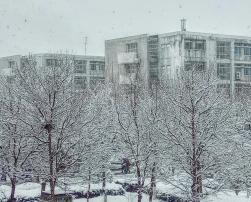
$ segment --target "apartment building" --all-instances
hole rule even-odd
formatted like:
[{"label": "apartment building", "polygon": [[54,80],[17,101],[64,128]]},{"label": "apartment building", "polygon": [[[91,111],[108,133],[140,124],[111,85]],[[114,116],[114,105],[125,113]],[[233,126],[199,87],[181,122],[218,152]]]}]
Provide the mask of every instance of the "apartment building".
[{"label": "apartment building", "polygon": [[163,34],[153,35],[147,35],[147,34],[109,40],[105,41],[105,54],[107,78],[111,81],[120,84],[128,84],[135,78],[136,73],[140,73],[142,79],[148,84],[159,79],[171,78],[175,78],[182,68],[188,69],[194,67],[199,69],[210,68],[214,68],[219,78],[219,86],[228,89],[230,94],[234,95],[247,86],[251,85],[251,37],[226,35],[194,32],[187,32],[183,23],[181,31]]},{"label": "apartment building", "polygon": [[[74,86],[79,89],[80,88],[84,88],[89,87],[91,88],[95,86],[100,82],[105,82],[105,66],[104,57],[100,56],[94,56],[74,55],[70,55],[73,59],[75,64],[74,65],[73,75],[74,79]],[[27,58],[27,56],[17,55],[13,56],[4,57],[0,58],[0,73],[3,75],[13,75],[13,67],[21,67],[23,63]],[[38,68],[40,67],[58,65],[58,54],[41,53],[43,54],[33,54],[32,57],[35,58]]]}]

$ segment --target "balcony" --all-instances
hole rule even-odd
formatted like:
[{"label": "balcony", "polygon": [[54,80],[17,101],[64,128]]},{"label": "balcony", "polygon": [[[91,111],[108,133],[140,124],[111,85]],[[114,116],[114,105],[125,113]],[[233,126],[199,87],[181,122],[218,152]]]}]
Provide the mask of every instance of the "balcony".
[{"label": "balcony", "polygon": [[118,56],[118,64],[128,64],[135,63],[139,63],[139,61],[138,54],[135,52],[122,52],[124,53],[119,53]]},{"label": "balcony", "polygon": [[188,61],[205,61],[205,51],[203,50],[185,50],[185,60]]},{"label": "balcony", "polygon": [[250,62],[251,60],[251,55],[239,55],[235,54],[235,60],[240,61],[245,61]]}]

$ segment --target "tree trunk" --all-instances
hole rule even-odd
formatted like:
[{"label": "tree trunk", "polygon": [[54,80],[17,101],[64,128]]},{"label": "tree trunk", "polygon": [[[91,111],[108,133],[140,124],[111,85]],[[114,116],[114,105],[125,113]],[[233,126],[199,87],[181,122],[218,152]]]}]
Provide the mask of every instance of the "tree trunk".
[{"label": "tree trunk", "polygon": [[195,109],[193,108],[191,123],[192,135],[192,160],[191,164],[192,168],[191,167],[192,180],[192,184],[191,188],[192,194],[192,198],[193,202],[200,202],[200,195],[202,192],[202,180],[200,170],[200,163],[197,154],[199,148],[198,147],[196,131],[195,124]]},{"label": "tree trunk", "polygon": [[250,190],[249,181],[249,177],[248,176],[244,177],[246,178],[245,183],[246,193],[246,197],[249,198],[250,196]]},{"label": "tree trunk", "polygon": [[87,197],[87,202],[89,202],[89,197],[91,185],[91,169],[89,166],[88,173],[88,184]]},{"label": "tree trunk", "polygon": [[2,181],[6,181],[7,179],[6,174],[3,168],[2,167],[1,179],[0,180]]},{"label": "tree trunk", "polygon": [[46,189],[46,182],[42,182],[41,185],[41,196],[42,194]]},{"label": "tree trunk", "polygon": [[37,175],[35,181],[38,183],[40,183],[40,179],[39,175]]},{"label": "tree trunk", "polygon": [[55,192],[55,188],[56,180],[54,174],[54,162],[52,148],[52,133],[51,135],[52,126],[48,125],[46,129],[47,129],[48,135],[48,145],[49,161],[49,166],[50,182],[50,192],[52,200],[54,200]]},{"label": "tree trunk", "polygon": [[246,188],[247,198],[251,197],[250,196],[250,191],[248,186],[246,184]]},{"label": "tree trunk", "polygon": [[138,191],[138,202],[141,202],[142,200],[142,191]]},{"label": "tree trunk", "polygon": [[152,202],[153,200],[154,197],[155,199],[156,183],[155,171],[156,169],[156,164],[154,161],[152,169],[151,182],[149,194],[149,202]]},{"label": "tree trunk", "polygon": [[138,202],[141,202],[142,198],[142,186],[141,175],[139,161],[137,161],[136,164],[137,181],[137,187],[138,185],[137,189],[138,197]]},{"label": "tree trunk", "polygon": [[198,182],[198,193],[202,194],[202,190],[203,192],[202,187],[202,178],[201,169],[201,165],[199,160],[197,160],[197,168]]},{"label": "tree trunk", "polygon": [[106,173],[104,172],[102,172],[102,182],[103,180],[102,186],[104,197],[104,202],[107,202],[107,197],[106,184]]},{"label": "tree trunk", "polygon": [[193,201],[195,202],[199,202],[200,200],[200,199],[202,192],[202,179],[200,171],[200,164],[199,160],[195,160],[197,161],[193,162],[193,169],[192,176],[193,174],[192,183],[193,181],[192,188],[192,193]]},{"label": "tree trunk", "polygon": [[14,176],[10,179],[11,181],[11,194],[9,199],[8,202],[14,202],[15,200],[15,196],[16,182],[16,177]]}]

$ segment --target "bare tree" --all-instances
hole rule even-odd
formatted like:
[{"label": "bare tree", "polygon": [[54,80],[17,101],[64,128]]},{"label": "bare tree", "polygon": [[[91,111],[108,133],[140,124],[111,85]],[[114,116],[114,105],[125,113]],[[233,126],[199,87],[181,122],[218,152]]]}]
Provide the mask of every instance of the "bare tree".
[{"label": "bare tree", "polygon": [[251,101],[250,97],[251,93],[251,89],[250,85],[244,85],[240,90],[234,101],[235,106],[234,104],[233,108],[235,112],[236,119],[235,123],[236,131],[235,135],[233,139],[234,146],[234,150],[233,154],[231,158],[232,162],[227,165],[226,174],[227,180],[226,185],[230,185],[230,188],[234,189],[236,194],[245,189],[247,193],[247,197],[251,196],[250,195],[251,181],[251,161],[250,157],[251,151],[251,140],[250,136],[251,132],[251,118],[250,114],[251,110],[250,107]]},{"label": "bare tree", "polygon": [[88,125],[95,117],[89,116],[91,109],[88,104],[91,97],[88,90],[82,90],[76,91],[73,84],[73,79],[74,57],[64,54],[60,54],[55,56],[50,65],[39,67],[33,57],[27,57],[20,69],[16,69],[16,78],[18,82],[18,89],[20,96],[22,96],[26,105],[26,111],[27,117],[24,121],[31,134],[38,144],[42,144],[44,151],[40,154],[40,158],[44,165],[44,169],[45,173],[42,173],[43,177],[49,180],[50,184],[50,190],[52,198],[54,197],[57,179],[61,176],[79,160],[82,153],[81,142],[84,137],[82,134],[82,129]]},{"label": "bare tree", "polygon": [[135,169],[135,173],[137,178],[137,184],[138,202],[142,201],[142,192],[145,187],[145,181],[146,177],[150,177],[151,173],[151,168],[154,169],[154,165],[152,165],[152,157],[155,153],[156,145],[154,140],[152,136],[153,132],[152,127],[150,123],[155,120],[149,120],[149,117],[151,109],[150,107],[152,103],[149,97],[148,87],[144,85],[137,76],[129,85],[120,87],[114,91],[118,92],[114,97],[116,124],[117,128],[116,131],[117,135],[116,138],[120,148],[124,155],[126,157],[130,159]]},{"label": "bare tree", "polygon": [[[169,180],[170,172],[165,176],[167,181],[178,187],[192,199],[192,201],[198,202],[203,195],[203,185],[207,185],[206,181],[210,175],[214,180],[221,174],[221,170],[224,166],[224,158],[230,155],[230,151],[226,150],[227,145],[232,133],[231,128],[231,105],[230,101],[217,87],[217,80],[213,72],[208,70],[199,70],[195,67],[189,70],[181,72],[176,81],[169,81],[167,85],[163,85],[162,92],[162,126],[160,130],[162,134],[163,141],[171,147],[168,158],[173,155],[172,161],[179,173],[178,177],[172,177]],[[218,185],[216,191],[220,187],[220,183],[213,186]],[[221,145],[225,145],[223,149]]]},{"label": "bare tree", "polygon": [[22,120],[25,114],[22,97],[19,97],[16,91],[16,82],[7,78],[2,78],[1,82],[0,117],[0,132],[1,130],[0,137],[1,141],[0,150],[0,159],[2,170],[6,173],[9,178],[11,182],[11,193],[8,201],[14,201],[15,195],[16,184],[18,180],[22,180],[22,176],[31,175],[31,170],[28,170],[31,164],[30,163],[36,152],[37,146],[31,137],[26,129],[25,125]]}]

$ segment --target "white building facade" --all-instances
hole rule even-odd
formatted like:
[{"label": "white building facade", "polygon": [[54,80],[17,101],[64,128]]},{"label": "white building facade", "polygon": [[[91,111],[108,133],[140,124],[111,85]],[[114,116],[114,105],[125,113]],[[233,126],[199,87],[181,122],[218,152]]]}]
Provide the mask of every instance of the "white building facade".
[{"label": "white building facade", "polygon": [[[104,57],[100,56],[93,56],[73,55],[69,55],[74,61],[74,71],[73,69],[74,84],[76,88],[81,88],[92,87],[96,85],[97,83],[105,81],[105,66]],[[13,74],[13,67],[21,67],[24,60],[27,59],[27,56],[16,55],[12,56],[4,57],[0,58],[0,73],[3,75],[9,75]],[[58,54],[42,53],[44,54],[35,54],[31,57],[35,58],[38,68],[48,66],[52,66],[57,64]]]},{"label": "white building facade", "polygon": [[162,78],[175,78],[182,68],[188,69],[194,66],[199,69],[210,68],[214,68],[219,78],[219,86],[228,89],[230,94],[234,95],[246,86],[249,86],[251,82],[251,37],[236,36],[215,34],[202,33],[183,31],[156,35],[142,35],[110,40],[106,40],[105,47],[106,73],[109,80],[119,84],[125,84],[130,82],[136,72],[140,72],[142,78],[147,84]]}]

